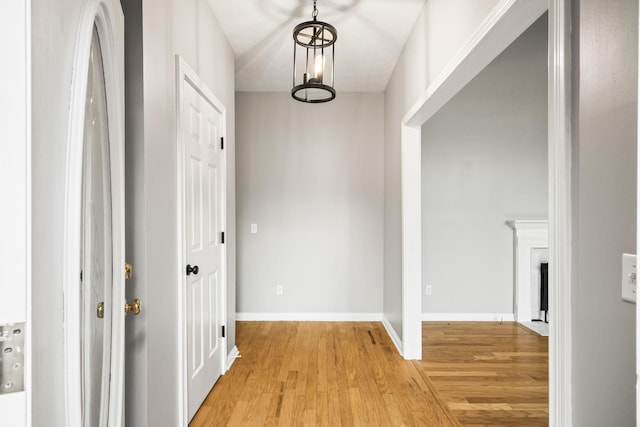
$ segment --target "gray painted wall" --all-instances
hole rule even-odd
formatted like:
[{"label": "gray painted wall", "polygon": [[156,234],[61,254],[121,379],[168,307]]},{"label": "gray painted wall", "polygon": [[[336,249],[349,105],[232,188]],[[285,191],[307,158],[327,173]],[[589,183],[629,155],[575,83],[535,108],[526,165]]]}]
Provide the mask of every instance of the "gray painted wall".
[{"label": "gray painted wall", "polygon": [[[142,295],[144,318],[131,320],[146,320],[146,330],[138,330],[138,335],[130,335],[128,339],[137,341],[135,348],[141,352],[134,366],[147,369],[146,391],[138,389],[135,399],[146,397],[147,407],[128,406],[127,419],[146,421],[148,425],[177,425],[180,417],[178,393],[179,375],[178,354],[181,348],[178,339],[179,318],[176,303],[178,291],[176,276],[183,266],[178,264],[177,241],[176,110],[176,87],[175,54],[180,55],[226,107],[227,195],[227,296],[228,351],[235,346],[235,125],[234,54],[206,0],[139,0],[141,4],[141,20],[127,21],[142,40],[137,40],[133,54],[142,55],[142,62],[136,61],[128,82],[131,93],[143,96],[142,100],[128,100],[136,109],[127,113],[130,120],[127,125],[127,152],[132,158],[128,159],[127,173],[133,184],[133,206],[127,213],[135,228],[128,248],[140,266],[134,288]],[[143,33],[135,27],[142,23]]]},{"label": "gray painted wall", "polygon": [[635,305],[620,301],[621,253],[636,253],[637,96],[638,26],[638,2],[633,0],[582,0],[574,3],[574,75],[573,102],[574,106],[573,189],[573,269],[574,277],[572,302],[573,330],[573,424],[577,426],[594,427],[606,425],[635,426]]},{"label": "gray painted wall", "polygon": [[[237,312],[242,313],[382,313],[383,208],[383,94],[340,93],[332,103],[311,105],[294,101],[288,93],[260,93],[238,92],[236,96],[237,155],[238,285]],[[284,285],[284,296],[276,295],[276,284]],[[249,234],[252,222],[258,225],[258,234]]]},{"label": "gray painted wall", "polygon": [[398,336],[402,337],[402,246],[400,154],[401,121],[407,112],[452,59],[487,16],[496,4],[498,0],[428,0],[416,22],[385,90],[384,121],[384,267],[383,312]]},{"label": "gray painted wall", "polygon": [[508,219],[547,219],[547,18],[546,14],[535,23],[422,127],[422,235],[423,285],[432,285],[432,295],[423,297],[423,313],[513,313],[514,276],[513,232],[504,222]]},{"label": "gray painted wall", "polygon": [[[126,200],[131,204],[127,209],[128,257],[134,264],[134,281],[128,284],[127,295],[141,298],[144,312],[136,318],[128,318],[128,360],[127,373],[138,386],[127,383],[127,421],[132,425],[178,425],[178,376],[177,353],[176,269],[175,84],[175,53],[182,54],[227,107],[228,205],[228,336],[229,350],[235,345],[235,132],[234,55],[205,0],[173,0],[151,1],[134,0],[125,2],[132,19],[127,21],[128,71],[134,69],[139,74],[127,81],[127,92],[139,98],[127,99],[127,119],[137,125],[127,127],[127,177],[131,186]],[[31,2],[32,24],[32,65],[33,249],[33,376],[33,426],[66,426],[64,410],[63,288],[62,275],[64,192],[72,65],[80,13],[85,2],[81,0],[35,0]]]},{"label": "gray painted wall", "polygon": [[[133,265],[133,274],[126,284],[126,297],[128,302],[138,297],[143,302],[148,301],[148,290],[144,279],[148,268],[145,253],[147,230],[136,218],[142,218],[146,215],[144,191],[145,179],[143,158],[145,152],[144,137],[143,45],[142,0],[121,0],[125,17],[125,176],[127,185],[125,190],[126,242],[127,262]],[[125,407],[125,425],[148,425],[147,418],[148,400],[147,395],[148,372],[147,367],[148,349],[146,334],[148,326],[146,308],[135,318],[131,317],[125,324],[126,330],[125,336],[127,349],[125,353],[126,372],[125,385],[125,393],[127,400]]]},{"label": "gray painted wall", "polygon": [[[135,97],[127,99],[127,119],[136,125],[127,127],[127,176],[133,193],[127,194],[128,257],[134,264],[134,281],[128,284],[127,295],[142,298],[143,314],[128,320],[128,358],[127,372],[138,386],[127,383],[128,394],[127,419],[133,425],[178,425],[178,390],[177,340],[175,223],[176,219],[175,137],[175,53],[182,54],[227,107],[228,187],[228,210],[229,350],[235,343],[235,250],[234,89],[233,54],[205,0],[167,0],[144,3],[140,1],[126,3],[131,20],[127,20],[128,70],[134,69],[138,74],[127,80],[127,92]],[[79,0],[34,0],[32,5],[33,141],[33,242],[33,312],[42,314],[33,317],[33,425],[65,425],[64,414],[62,271],[64,194],[64,179],[69,102],[69,91],[79,15],[84,2]]]}]

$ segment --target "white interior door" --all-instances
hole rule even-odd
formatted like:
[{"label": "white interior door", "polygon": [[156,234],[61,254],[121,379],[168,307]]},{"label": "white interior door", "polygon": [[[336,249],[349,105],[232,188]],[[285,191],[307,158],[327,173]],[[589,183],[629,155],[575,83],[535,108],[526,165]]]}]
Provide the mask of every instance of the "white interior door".
[{"label": "white interior door", "polygon": [[[636,302],[636,354],[636,426],[640,427],[640,302]],[[640,171],[637,171],[636,182],[637,199],[636,212],[636,254],[640,254]],[[637,159],[639,165],[640,163],[640,125],[637,129]],[[638,118],[640,121],[640,90],[637,103],[638,109]],[[640,85],[640,67],[638,73],[638,81]],[[639,45],[638,54],[640,60],[640,47]],[[640,37],[640,26],[639,24],[638,34]]]},{"label": "white interior door", "polygon": [[87,85],[84,136],[83,162],[82,239],[81,264],[82,268],[80,296],[81,300],[81,364],[83,425],[87,427],[98,426],[107,426],[108,418],[112,341],[112,322],[114,310],[123,310],[119,303],[115,308],[112,299],[114,288],[113,238],[112,217],[112,199],[110,149],[103,62],[97,29],[94,29],[91,44]]},{"label": "white interior door", "polygon": [[80,19],[73,69],[79,71],[73,74],[65,187],[64,254],[63,280],[64,286],[65,426],[118,427],[122,425],[123,404],[124,340],[124,142],[124,32],[122,11],[118,0],[86,0]]},{"label": "white interior door", "polygon": [[184,184],[185,259],[184,272],[186,276],[187,372],[188,419],[192,418],[223,371],[223,340],[222,336],[224,283],[223,219],[223,157],[221,147],[221,139],[223,135],[223,110],[190,81],[183,78],[182,83],[181,126],[184,154],[183,158]]}]

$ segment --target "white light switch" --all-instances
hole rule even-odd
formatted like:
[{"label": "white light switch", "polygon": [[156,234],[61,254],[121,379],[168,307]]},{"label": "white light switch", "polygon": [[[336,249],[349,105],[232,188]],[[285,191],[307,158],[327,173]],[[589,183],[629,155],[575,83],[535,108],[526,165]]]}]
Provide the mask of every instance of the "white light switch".
[{"label": "white light switch", "polygon": [[636,294],[637,290],[636,277],[636,255],[628,254],[622,254],[622,270],[621,291],[623,300],[636,303]]},{"label": "white light switch", "polygon": [[257,228],[257,224],[251,224],[251,234],[257,234],[258,230]]}]

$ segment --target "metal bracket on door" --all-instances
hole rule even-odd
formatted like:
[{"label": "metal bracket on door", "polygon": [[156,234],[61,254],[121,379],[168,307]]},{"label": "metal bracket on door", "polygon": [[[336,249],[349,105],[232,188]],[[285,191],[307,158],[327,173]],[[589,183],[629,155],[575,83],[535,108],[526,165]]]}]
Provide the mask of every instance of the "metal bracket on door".
[{"label": "metal bracket on door", "polygon": [[25,322],[0,325],[0,395],[24,391],[24,344]]}]

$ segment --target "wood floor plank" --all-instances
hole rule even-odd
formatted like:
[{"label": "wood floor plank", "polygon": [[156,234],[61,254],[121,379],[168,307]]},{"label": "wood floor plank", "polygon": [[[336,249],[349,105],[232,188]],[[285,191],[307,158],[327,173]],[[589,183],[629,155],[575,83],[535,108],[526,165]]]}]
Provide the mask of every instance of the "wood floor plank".
[{"label": "wood floor plank", "polygon": [[548,338],[539,336],[515,323],[437,322],[423,323],[423,360],[418,363],[434,385],[438,394],[462,425],[470,427],[477,426],[493,427],[504,426],[548,426]]},{"label": "wood floor plank", "polygon": [[514,323],[430,322],[423,325],[423,361],[405,361],[399,355],[381,324],[377,322],[340,323],[318,322],[238,322],[236,339],[242,355],[218,382],[192,421],[190,427],[235,426],[354,426],[381,427],[404,426],[451,427],[548,426],[548,365],[547,340]]}]

